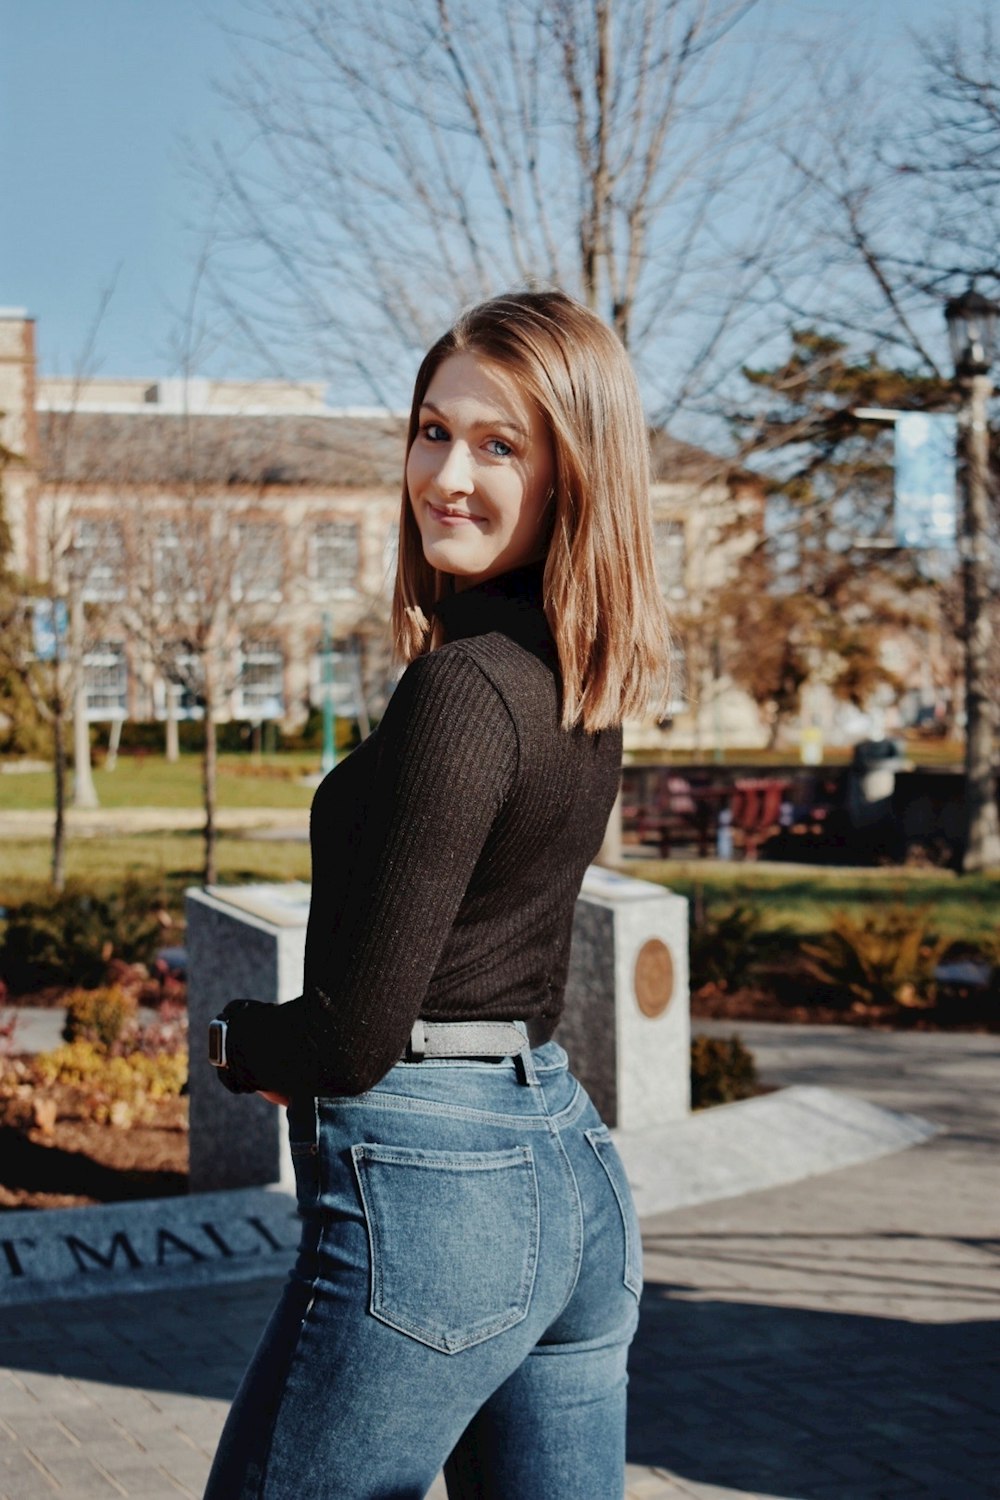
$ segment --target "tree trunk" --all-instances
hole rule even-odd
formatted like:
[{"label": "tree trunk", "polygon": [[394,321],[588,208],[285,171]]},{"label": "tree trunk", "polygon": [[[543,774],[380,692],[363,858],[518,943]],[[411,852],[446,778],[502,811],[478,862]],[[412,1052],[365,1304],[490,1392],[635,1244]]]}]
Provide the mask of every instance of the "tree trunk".
[{"label": "tree trunk", "polygon": [[177,710],[177,702],[180,690],[176,684],[167,681],[165,685],[166,693],[165,755],[168,763],[176,763],[179,759],[179,736]]},{"label": "tree trunk", "polygon": [[205,736],[202,771],[203,801],[205,815],[204,834],[204,860],[203,883],[206,887],[217,883],[217,838],[216,819],[217,767],[216,710],[214,685],[211,681],[211,671],[206,662],[205,675],[204,714]]},{"label": "tree trunk", "polygon": [[971,377],[967,458],[967,485],[963,569],[965,604],[966,726],[965,786],[966,799],[966,836],[962,862],[962,873],[969,873],[1000,865],[1000,820],[998,816],[995,767],[995,714],[989,691],[993,636],[987,577],[989,521],[987,400],[991,389],[989,377]]},{"label": "tree trunk", "polygon": [[65,851],[66,755],[62,688],[58,681],[60,665],[57,659],[55,666],[57,681],[53,707],[55,819],[53,833],[51,865],[51,881],[54,891],[61,892],[65,886]]},{"label": "tree trunk", "polygon": [[83,604],[78,586],[73,589],[70,609],[71,651],[73,678],[73,738],[74,752],[73,807],[87,809],[99,807],[99,803],[92,775],[89,722],[87,716],[87,698],[83,656]]}]

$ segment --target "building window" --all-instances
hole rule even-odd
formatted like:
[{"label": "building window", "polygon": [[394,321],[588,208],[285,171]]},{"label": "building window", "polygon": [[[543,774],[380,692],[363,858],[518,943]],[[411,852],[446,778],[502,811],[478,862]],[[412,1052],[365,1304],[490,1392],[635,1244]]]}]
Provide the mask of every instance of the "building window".
[{"label": "building window", "polygon": [[658,722],[663,727],[668,727],[674,718],[687,712],[691,707],[687,691],[687,664],[685,648],[681,641],[675,638],[672,644],[669,681],[669,698],[662,710]]},{"label": "building window", "polygon": [[284,713],[284,658],[280,643],[276,640],[245,641],[241,654],[239,679],[237,689],[237,716],[255,723],[281,718]]},{"label": "building window", "polygon": [[180,525],[172,521],[160,521],[156,526],[153,561],[155,594],[158,599],[175,600],[193,596],[190,543],[186,544]]},{"label": "building window", "polygon": [[334,521],[317,524],[312,537],[312,576],[323,588],[337,595],[353,595],[356,591],[360,562],[359,525],[352,521]]},{"label": "building window", "polygon": [[686,564],[686,545],[684,524],[678,521],[657,519],[653,521],[654,537],[654,553],[657,582],[663,596],[668,599],[684,598],[686,592],[685,578]]},{"label": "building window", "polygon": [[237,529],[236,565],[234,576],[235,591],[239,597],[250,599],[273,598],[280,595],[283,582],[283,543],[282,530],[276,523],[240,523]]},{"label": "building window", "polygon": [[[335,715],[342,717],[357,717],[364,709],[360,663],[360,644],[355,636],[348,640],[335,642],[331,651],[331,700]],[[320,648],[311,658],[309,670],[310,703],[321,708],[327,697],[326,656]]]},{"label": "building window", "polygon": [[73,571],[82,588],[82,596],[85,601],[102,602],[121,601],[125,596],[125,578],[126,574],[124,537],[120,524],[108,517],[80,519],[76,524],[74,542]]},{"label": "building window", "polygon": [[127,716],[128,669],[124,642],[97,642],[83,657],[87,719],[93,721],[106,721]]}]

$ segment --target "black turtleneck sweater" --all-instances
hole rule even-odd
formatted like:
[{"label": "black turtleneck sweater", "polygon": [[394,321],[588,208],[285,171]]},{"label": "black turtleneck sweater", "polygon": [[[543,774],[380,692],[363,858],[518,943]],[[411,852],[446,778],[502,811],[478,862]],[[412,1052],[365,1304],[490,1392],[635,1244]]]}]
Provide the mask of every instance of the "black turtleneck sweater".
[{"label": "black turtleneck sweater", "polygon": [[520,568],[450,596],[435,606],[447,636],[445,644],[408,665],[376,730],[319,785],[311,809],[312,885],[303,996],[283,1006],[252,1004],[229,1012],[233,1079],[282,1093],[357,1094],[374,1085],[402,1055],[414,1020],[534,1019],[553,1032],[562,1008],[575,901],[587,866],[600,847],[620,779],[621,730],[561,729],[558,655],[541,606],[541,564]]}]

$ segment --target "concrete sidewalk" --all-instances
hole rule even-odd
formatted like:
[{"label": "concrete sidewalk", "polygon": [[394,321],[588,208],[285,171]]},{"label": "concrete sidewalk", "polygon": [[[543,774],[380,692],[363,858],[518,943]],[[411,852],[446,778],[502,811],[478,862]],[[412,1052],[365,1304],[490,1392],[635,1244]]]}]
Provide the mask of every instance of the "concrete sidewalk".
[{"label": "concrete sidewalk", "polygon": [[[201,830],[206,816],[200,807],[183,808],[137,807],[101,807],[93,809],[66,808],[66,821],[69,835],[79,837],[98,837],[158,832],[187,832]],[[297,808],[249,807],[216,809],[216,825],[219,833],[252,835],[259,832],[273,838],[278,834],[291,838],[308,837],[309,807]],[[0,809],[0,841],[51,837],[53,814],[49,809]]]},{"label": "concrete sidewalk", "polygon": [[[657,1216],[645,1222],[647,1292],[632,1361],[629,1496],[636,1500],[683,1496],[938,1500],[985,1500],[1000,1493],[1000,1104],[997,1087],[1000,1038],[741,1025],[738,1029],[756,1051],[766,1082],[811,1083],[851,1090],[879,1104],[924,1114],[947,1132],[910,1151],[785,1187]],[[0,1495],[10,1500],[131,1495],[149,1500],[200,1494],[229,1400],[279,1285],[268,1280],[181,1293],[45,1304],[8,1309],[0,1320]]]}]

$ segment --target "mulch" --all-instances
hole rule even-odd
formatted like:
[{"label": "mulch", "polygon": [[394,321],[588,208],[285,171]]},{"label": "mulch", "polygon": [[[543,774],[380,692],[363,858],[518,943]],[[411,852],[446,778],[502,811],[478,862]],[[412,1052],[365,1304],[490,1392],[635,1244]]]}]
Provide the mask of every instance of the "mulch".
[{"label": "mulch", "polygon": [[66,1208],[129,1200],[183,1195],[188,1189],[187,1099],[167,1099],[158,1104],[155,1123],[118,1128],[84,1119],[66,1110],[48,1132],[25,1125],[20,1101],[0,1099],[0,1209]]},{"label": "mulch", "polygon": [[996,1002],[977,994],[949,994],[933,1006],[919,1007],[898,1005],[830,1004],[816,994],[797,999],[769,989],[746,986],[730,990],[715,984],[707,984],[691,994],[691,1023],[702,1019],[818,1025],[843,1025],[882,1030],[935,1031],[986,1033],[1000,1033],[1000,1017],[996,1013]]}]

